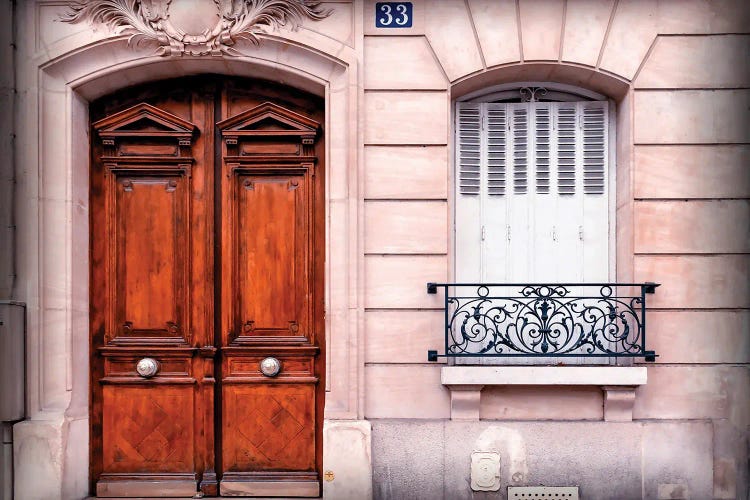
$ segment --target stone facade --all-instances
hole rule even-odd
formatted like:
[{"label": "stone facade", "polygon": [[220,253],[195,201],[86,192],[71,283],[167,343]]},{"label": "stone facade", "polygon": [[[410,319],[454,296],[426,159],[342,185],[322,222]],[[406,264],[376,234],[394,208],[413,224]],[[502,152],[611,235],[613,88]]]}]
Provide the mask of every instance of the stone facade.
[{"label": "stone facade", "polygon": [[[260,45],[238,42],[235,54],[159,56],[149,47],[132,47],[105,27],[60,22],[65,1],[3,2],[11,15],[15,47],[15,94],[4,81],[2,98],[15,113],[2,113],[0,130],[15,131],[12,153],[3,138],[3,179],[14,176],[14,257],[16,278],[9,298],[28,303],[28,419],[13,426],[16,499],[82,499],[88,495],[88,101],[133,84],[184,75],[211,73],[271,79],[326,97],[328,216],[326,290],[327,381],[324,469],[334,472],[334,481],[324,483],[324,498],[498,498],[470,490],[470,452],[497,451],[501,462],[501,494],[514,485],[579,486],[582,498],[749,498],[748,431],[750,424],[750,256],[750,5],[739,0],[415,0],[411,28],[375,28],[375,0],[325,1],[332,14],[321,21],[306,20],[298,31],[283,28],[260,35]],[[616,280],[624,282],[654,281],[663,284],[650,301],[648,346],[660,355],[647,369],[647,382],[630,393],[602,390],[604,382],[487,384],[473,398],[478,421],[451,420],[451,390],[441,382],[442,364],[426,363],[426,351],[443,345],[442,296],[425,294],[425,283],[449,281],[453,273],[453,102],[470,92],[512,82],[551,82],[572,85],[607,95],[614,104],[616,119]],[[627,407],[633,421],[605,419],[606,401]]]}]

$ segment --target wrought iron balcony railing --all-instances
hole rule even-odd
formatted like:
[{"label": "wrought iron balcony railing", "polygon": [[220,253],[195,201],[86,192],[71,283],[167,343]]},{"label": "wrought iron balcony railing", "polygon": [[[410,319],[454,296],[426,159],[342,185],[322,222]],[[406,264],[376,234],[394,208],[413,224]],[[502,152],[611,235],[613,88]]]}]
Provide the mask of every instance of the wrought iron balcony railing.
[{"label": "wrought iron balcony railing", "polygon": [[646,295],[655,293],[657,283],[539,284],[493,284],[427,283],[427,293],[436,294],[439,288],[443,288],[445,305],[445,334],[444,355],[432,350],[428,352],[428,361],[436,361],[440,357],[644,357],[646,361],[655,361],[656,352],[646,350]]}]

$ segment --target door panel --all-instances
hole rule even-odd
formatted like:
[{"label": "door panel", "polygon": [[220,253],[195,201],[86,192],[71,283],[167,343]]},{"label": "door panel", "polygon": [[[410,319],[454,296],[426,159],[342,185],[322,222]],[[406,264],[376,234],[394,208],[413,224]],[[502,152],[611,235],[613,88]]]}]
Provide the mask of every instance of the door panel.
[{"label": "door panel", "polygon": [[298,337],[300,332],[309,332],[309,253],[308,249],[309,229],[309,202],[308,187],[305,175],[298,174],[284,175],[237,175],[235,190],[238,194],[237,210],[236,257],[237,270],[236,275],[238,310],[236,330],[243,336],[258,337]]},{"label": "door panel", "polygon": [[[324,189],[321,127],[323,104],[317,97],[255,81],[195,77],[130,89],[92,103],[91,216],[91,490],[99,496],[122,497],[216,495],[318,496],[322,462],[323,344]],[[280,360],[281,372],[274,376],[264,376],[259,365],[268,356]],[[143,367],[156,366],[156,374],[138,369]]]},{"label": "door panel", "polygon": [[225,471],[307,471],[314,472],[315,466],[314,440],[315,428],[314,386],[301,384],[282,384],[253,386],[249,385],[225,386],[224,392],[227,423],[224,448]]},{"label": "door panel", "polygon": [[187,283],[187,252],[185,246],[188,234],[186,209],[187,181],[181,176],[149,175],[129,175],[117,176],[113,186],[115,206],[113,210],[115,234],[116,283],[113,304],[116,309],[115,320],[115,343],[149,339],[153,340],[186,342],[182,328],[185,323],[185,314]]},{"label": "door panel", "polygon": [[147,470],[151,472],[194,472],[194,462],[192,412],[194,391],[191,386],[164,386],[152,385],[146,388],[108,385],[104,389],[104,427],[114,431],[105,435],[104,450],[104,469],[108,472],[130,472],[140,470]]}]

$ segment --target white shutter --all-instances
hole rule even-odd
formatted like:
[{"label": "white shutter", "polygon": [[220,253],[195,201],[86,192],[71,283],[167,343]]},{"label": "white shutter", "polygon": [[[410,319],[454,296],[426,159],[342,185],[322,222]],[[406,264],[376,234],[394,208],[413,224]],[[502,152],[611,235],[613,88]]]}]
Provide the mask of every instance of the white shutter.
[{"label": "white shutter", "polygon": [[608,102],[585,102],[578,105],[581,114],[582,150],[582,221],[581,225],[582,241],[583,280],[589,282],[609,281],[609,218],[608,145]]},{"label": "white shutter", "polygon": [[510,111],[505,103],[488,103],[483,105],[485,113],[486,132],[484,136],[486,141],[486,163],[487,181],[485,195],[482,201],[482,226],[483,230],[481,276],[482,282],[502,282],[507,280],[506,266],[510,260],[507,251],[507,226],[509,222],[508,203],[511,191],[508,187],[508,174],[513,163],[511,157],[509,123]]},{"label": "white shutter", "polygon": [[582,222],[582,191],[579,185],[581,178],[581,151],[578,104],[565,102],[555,104],[556,125],[555,136],[557,149],[557,193],[553,216],[555,252],[551,257],[554,262],[554,269],[549,279],[560,282],[581,282],[583,278],[583,266],[579,226]]},{"label": "white shutter", "polygon": [[556,280],[557,263],[555,256],[557,254],[556,241],[555,215],[557,211],[556,202],[557,197],[552,189],[553,179],[552,173],[554,154],[554,137],[552,127],[552,120],[554,108],[554,103],[536,103],[531,106],[533,117],[533,133],[531,139],[533,143],[533,154],[531,159],[533,167],[535,188],[528,201],[531,216],[533,232],[529,251],[533,256],[526,280],[531,282],[548,281]]},{"label": "white shutter", "polygon": [[456,281],[471,282],[481,281],[481,256],[482,252],[481,229],[481,176],[482,149],[481,110],[482,105],[470,103],[458,103],[456,110],[456,129],[455,140],[456,148],[455,217],[455,243]]},{"label": "white shutter", "polygon": [[530,107],[528,103],[506,104],[508,112],[510,140],[509,145],[509,166],[512,170],[513,186],[508,192],[506,214],[503,228],[498,230],[503,232],[506,260],[497,266],[502,272],[497,275],[498,281],[513,282],[528,280],[533,257],[530,251],[533,245],[533,223],[530,203],[533,192],[533,180],[529,179],[532,174],[533,142]]}]

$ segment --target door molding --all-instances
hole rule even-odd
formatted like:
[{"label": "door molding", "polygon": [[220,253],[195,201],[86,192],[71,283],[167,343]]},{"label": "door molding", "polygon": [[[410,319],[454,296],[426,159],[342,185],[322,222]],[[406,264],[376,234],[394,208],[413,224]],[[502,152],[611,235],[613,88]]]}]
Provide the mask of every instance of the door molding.
[{"label": "door molding", "polygon": [[[322,474],[322,441],[325,392],[324,309],[325,176],[323,171],[325,143],[319,122],[325,115],[323,99],[266,81],[206,76],[141,85],[97,100],[92,106],[91,173],[91,480],[98,496],[137,496],[200,490],[204,495],[258,494],[318,496]],[[265,358],[275,360],[281,370],[269,375],[260,369]],[[271,98],[300,112],[266,101]]]}]

